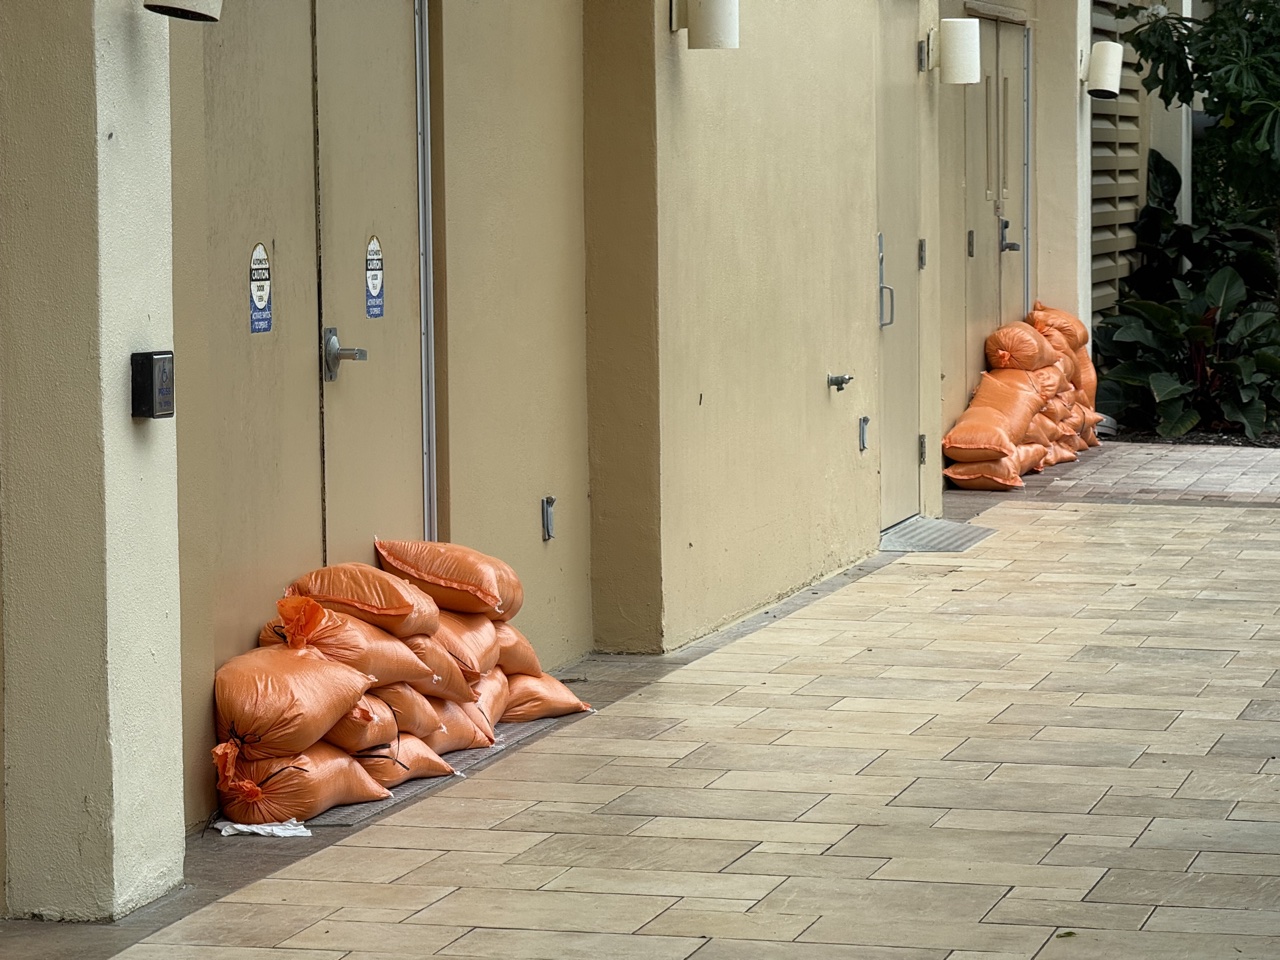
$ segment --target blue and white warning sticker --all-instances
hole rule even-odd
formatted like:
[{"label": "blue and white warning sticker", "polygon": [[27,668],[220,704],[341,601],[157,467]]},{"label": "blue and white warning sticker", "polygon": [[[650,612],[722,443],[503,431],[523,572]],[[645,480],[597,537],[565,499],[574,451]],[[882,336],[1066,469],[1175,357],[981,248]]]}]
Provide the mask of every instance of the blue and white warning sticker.
[{"label": "blue and white warning sticker", "polygon": [[375,234],[369,240],[366,253],[366,318],[380,318],[384,316],[384,273],[383,252],[378,238]]},{"label": "blue and white warning sticker", "polygon": [[271,268],[267,251],[263,243],[258,243],[252,250],[249,278],[250,312],[250,333],[263,333],[272,331],[272,291]]}]

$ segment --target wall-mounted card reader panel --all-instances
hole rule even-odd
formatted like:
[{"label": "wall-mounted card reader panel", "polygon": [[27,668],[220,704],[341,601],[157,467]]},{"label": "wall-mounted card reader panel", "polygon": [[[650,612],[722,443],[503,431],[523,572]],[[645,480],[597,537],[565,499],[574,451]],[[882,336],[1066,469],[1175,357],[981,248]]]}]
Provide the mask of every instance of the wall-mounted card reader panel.
[{"label": "wall-mounted card reader panel", "polygon": [[152,352],[131,354],[132,416],[138,419],[156,419],[173,417],[175,412],[174,375],[174,355],[172,351]]}]

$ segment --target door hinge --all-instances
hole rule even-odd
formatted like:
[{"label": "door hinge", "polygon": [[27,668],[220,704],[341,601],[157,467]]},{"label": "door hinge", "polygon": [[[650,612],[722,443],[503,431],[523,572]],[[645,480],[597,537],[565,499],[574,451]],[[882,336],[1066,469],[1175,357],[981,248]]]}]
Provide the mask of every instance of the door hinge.
[{"label": "door hinge", "polygon": [[925,269],[927,262],[927,240],[922,238],[918,242],[918,269]]},{"label": "door hinge", "polygon": [[922,465],[926,464],[927,460],[927,439],[926,435],[922,434],[918,436],[918,442],[919,464]]},{"label": "door hinge", "polygon": [[928,43],[924,39],[917,42],[917,71],[921,73],[927,72],[928,68]]},{"label": "door hinge", "polygon": [[967,234],[967,254],[969,258],[973,258],[975,255],[975,230],[969,230]]}]

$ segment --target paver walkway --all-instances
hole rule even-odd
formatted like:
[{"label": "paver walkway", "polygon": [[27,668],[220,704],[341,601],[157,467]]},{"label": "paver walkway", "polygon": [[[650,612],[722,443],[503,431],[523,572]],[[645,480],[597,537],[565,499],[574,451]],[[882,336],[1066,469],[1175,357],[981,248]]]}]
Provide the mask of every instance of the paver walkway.
[{"label": "paver walkway", "polygon": [[380,960],[425,956],[562,960],[1127,960],[1258,960],[1280,956],[1280,586],[1280,510],[1258,507],[1006,501],[977,520],[998,532],[963,555],[909,554],[791,615],[696,658],[592,659],[575,669],[596,685],[650,681],[648,685],[311,857],[193,914],[119,955],[158,960]]}]

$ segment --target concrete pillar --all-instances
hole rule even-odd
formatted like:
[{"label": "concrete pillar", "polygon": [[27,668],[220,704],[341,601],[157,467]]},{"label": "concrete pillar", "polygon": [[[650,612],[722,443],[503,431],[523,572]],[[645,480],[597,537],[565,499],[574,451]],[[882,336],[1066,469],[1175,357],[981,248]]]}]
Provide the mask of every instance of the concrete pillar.
[{"label": "concrete pillar", "polygon": [[1038,290],[1032,293],[1045,302],[1071,309],[1088,324],[1092,311],[1092,213],[1091,106],[1080,79],[1081,58],[1091,45],[1091,4],[1085,0],[1042,0],[1037,7],[1037,19],[1033,25],[1033,100],[1035,137],[1033,149],[1033,235],[1037,237]]},{"label": "concrete pillar", "polygon": [[176,444],[173,420],[135,421],[130,418],[130,353],[172,346],[168,23],[133,0],[9,0],[0,6],[0,471],[0,635],[3,639],[4,797],[4,864],[7,915],[82,920],[121,916],[181,883],[183,856],[179,600],[177,560]]}]

